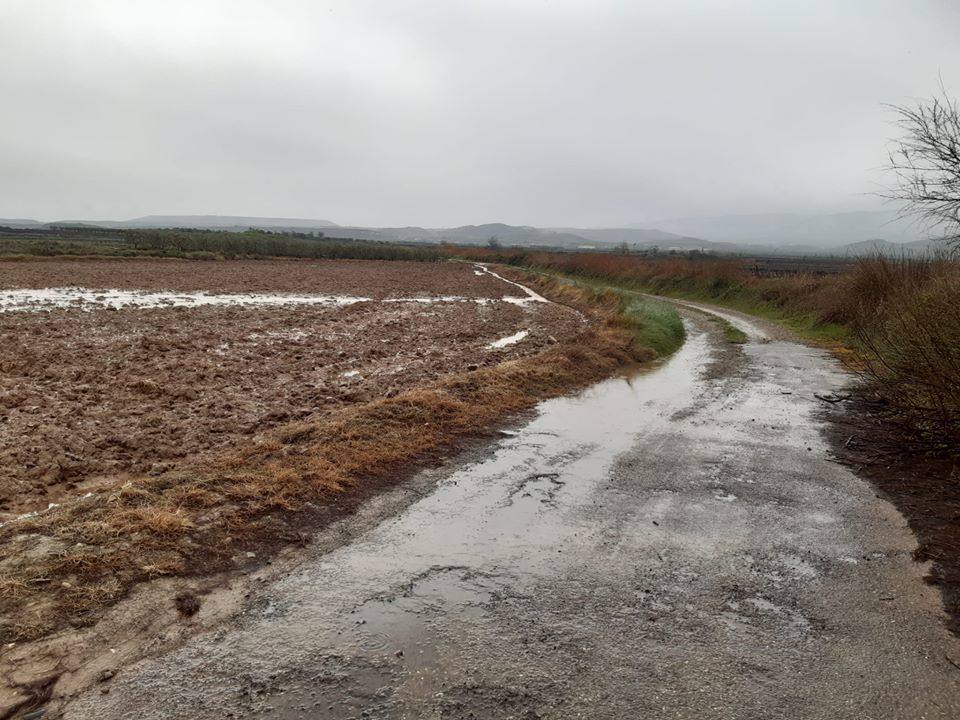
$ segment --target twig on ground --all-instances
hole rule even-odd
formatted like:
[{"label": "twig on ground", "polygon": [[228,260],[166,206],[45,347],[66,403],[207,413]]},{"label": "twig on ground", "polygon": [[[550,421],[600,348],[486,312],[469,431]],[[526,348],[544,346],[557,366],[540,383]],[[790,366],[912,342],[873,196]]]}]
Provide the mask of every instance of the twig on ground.
[{"label": "twig on ground", "polygon": [[814,393],[814,397],[822,401],[832,404],[836,404],[845,401],[850,400],[852,396],[851,394],[832,393],[822,395],[818,393]]}]

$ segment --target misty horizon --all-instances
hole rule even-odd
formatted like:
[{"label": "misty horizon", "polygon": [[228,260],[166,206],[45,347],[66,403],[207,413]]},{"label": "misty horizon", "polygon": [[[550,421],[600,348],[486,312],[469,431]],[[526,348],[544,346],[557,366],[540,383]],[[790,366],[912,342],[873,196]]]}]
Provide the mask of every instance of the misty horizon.
[{"label": "misty horizon", "polygon": [[[602,224],[573,226],[554,223],[537,224],[521,222],[507,223],[496,218],[446,225],[434,223],[379,225],[368,223],[341,222],[332,217],[285,216],[276,214],[260,215],[225,212],[153,212],[134,217],[103,217],[93,218],[71,217],[52,217],[0,216],[0,223],[6,220],[30,221],[40,224],[50,224],[76,222],[92,224],[103,223],[127,223],[151,219],[190,218],[210,220],[229,220],[273,221],[280,223],[301,223],[304,227],[319,228],[325,227],[358,228],[418,227],[443,229],[503,224],[515,227],[529,227],[549,229],[567,228],[596,229],[632,229],[655,228],[658,223],[665,224],[695,220],[713,221],[738,218],[815,217],[832,217],[886,214],[893,220],[900,218],[900,213],[888,204],[877,208],[818,213],[801,211],[741,213],[663,217],[644,222],[628,222],[617,224]],[[918,225],[917,221],[904,217],[903,222]]]},{"label": "misty horizon", "polygon": [[614,227],[650,225],[676,218],[773,213],[828,213],[889,209],[874,193],[882,188],[888,141],[897,134],[884,103],[908,103],[937,91],[940,73],[960,63],[960,46],[953,36],[960,9],[933,0],[917,3],[878,2],[858,7],[819,2],[793,8],[753,3],[536,3],[412,3],[335,2],[319,7],[290,2],[217,2],[138,4],[101,0],[75,4],[20,0],[6,4],[0,32],[0,96],[10,111],[0,119],[0,217],[92,221],[158,214],[207,214],[326,219],[350,227],[450,227],[491,222],[542,227]]}]

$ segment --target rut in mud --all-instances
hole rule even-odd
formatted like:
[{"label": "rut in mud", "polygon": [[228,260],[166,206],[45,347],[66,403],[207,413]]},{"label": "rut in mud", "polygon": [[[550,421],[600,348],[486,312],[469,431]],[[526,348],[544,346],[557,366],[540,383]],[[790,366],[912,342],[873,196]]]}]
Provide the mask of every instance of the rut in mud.
[{"label": "rut in mud", "polygon": [[960,643],[945,631],[939,600],[909,556],[915,543],[899,515],[847,469],[831,461],[813,392],[839,389],[847,380],[825,353],[782,340],[761,339],[762,331],[738,317],[753,339],[741,349],[721,343],[716,327],[691,314],[688,343],[667,364],[645,375],[610,379],[577,396],[544,402],[535,419],[495,447],[440,478],[435,490],[330,553],[330,538],[350,535],[350,519],[305,552],[296,570],[259,584],[230,623],[189,640],[180,648],[123,669],[106,685],[78,696],[66,707],[67,718],[182,718],[208,716],[283,718],[523,717],[952,718],[960,711]]}]

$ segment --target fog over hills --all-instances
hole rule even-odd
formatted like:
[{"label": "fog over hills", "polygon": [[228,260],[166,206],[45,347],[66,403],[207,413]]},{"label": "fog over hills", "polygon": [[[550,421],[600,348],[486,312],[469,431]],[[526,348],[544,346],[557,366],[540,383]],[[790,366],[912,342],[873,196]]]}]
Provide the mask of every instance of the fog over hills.
[{"label": "fog over hills", "polygon": [[328,220],[316,219],[234,216],[208,215],[153,215],[134,219],[124,222],[125,226],[132,227],[151,227],[155,228],[174,227],[207,228],[261,228],[265,229],[278,227],[311,229],[326,227],[336,227],[336,224]]},{"label": "fog over hills", "polygon": [[[286,218],[214,215],[151,215],[128,220],[82,221],[60,220],[48,224],[53,225],[80,225],[113,228],[141,228],[146,229],[183,228],[229,230],[263,229],[268,230],[309,230],[336,227],[335,223],[321,219]],[[10,221],[0,219],[0,224],[6,224]]]},{"label": "fog over hills", "polygon": [[526,226],[514,226],[501,223],[489,223],[449,228],[401,227],[397,228],[372,228],[349,226],[339,227],[327,234],[362,239],[389,241],[466,244],[483,244],[493,240],[504,246],[521,246],[575,248],[591,244],[587,239],[574,233]]},{"label": "fog over hills", "polygon": [[823,249],[836,249],[849,244],[872,240],[883,240],[894,243],[912,242],[926,239],[928,235],[915,222],[901,218],[895,211],[861,211],[829,214],[777,213],[680,218],[657,221],[657,227],[668,232],[699,237],[715,242],[780,246],[799,245]]},{"label": "fog over hills", "polygon": [[180,228],[243,231],[248,229],[321,233],[327,237],[351,238],[382,242],[484,244],[493,241],[503,246],[573,249],[610,249],[625,245],[634,250],[650,249],[748,254],[828,254],[838,256],[874,253],[894,254],[926,252],[939,245],[920,226],[886,211],[829,214],[768,214],[681,218],[656,222],[657,227],[590,228],[560,227],[544,228],[493,223],[446,228],[345,226],[321,219],[207,215],[153,215],[121,221],[59,221],[45,224],[31,219],[0,219],[0,226],[29,229],[65,225],[78,225],[121,229]]},{"label": "fog over hills", "polygon": [[616,245],[621,244],[650,246],[655,245],[662,245],[674,247],[680,247],[687,245],[694,247],[702,247],[703,240],[652,228],[555,228],[556,231],[574,234],[594,243]]}]

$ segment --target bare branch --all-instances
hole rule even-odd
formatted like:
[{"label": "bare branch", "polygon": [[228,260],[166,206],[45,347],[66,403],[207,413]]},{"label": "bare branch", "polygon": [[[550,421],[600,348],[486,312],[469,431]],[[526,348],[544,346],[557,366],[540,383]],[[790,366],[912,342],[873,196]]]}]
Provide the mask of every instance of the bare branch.
[{"label": "bare branch", "polygon": [[917,216],[929,229],[940,228],[950,244],[960,248],[960,105],[941,88],[941,95],[913,106],[887,105],[897,116],[896,124],[904,133],[889,153],[888,167],[895,179],[895,186],[885,197],[903,202],[903,215]]}]

